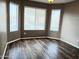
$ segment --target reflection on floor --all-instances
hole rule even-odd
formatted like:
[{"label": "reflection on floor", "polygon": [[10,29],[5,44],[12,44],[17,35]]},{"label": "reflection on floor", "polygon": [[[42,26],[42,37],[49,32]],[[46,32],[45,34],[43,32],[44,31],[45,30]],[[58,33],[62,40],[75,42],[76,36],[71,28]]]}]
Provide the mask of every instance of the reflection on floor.
[{"label": "reflection on floor", "polygon": [[6,58],[4,59],[68,59],[65,54],[64,56],[63,53],[61,53],[59,46],[59,45],[58,41],[54,40],[50,40],[46,39],[42,40],[44,39],[34,39],[30,40],[20,40],[16,42],[9,45],[8,48],[6,55]]}]

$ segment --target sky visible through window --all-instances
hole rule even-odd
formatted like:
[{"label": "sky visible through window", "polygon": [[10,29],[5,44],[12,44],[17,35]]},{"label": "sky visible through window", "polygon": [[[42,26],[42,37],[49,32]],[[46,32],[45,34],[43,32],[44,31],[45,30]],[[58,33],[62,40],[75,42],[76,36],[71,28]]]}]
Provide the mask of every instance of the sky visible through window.
[{"label": "sky visible through window", "polygon": [[51,22],[50,31],[59,31],[59,29],[60,17],[61,10],[59,9],[54,9],[56,10],[52,10],[51,18]]},{"label": "sky visible through window", "polygon": [[13,31],[17,31],[18,29],[18,5],[11,3],[10,4],[10,31],[12,32]]},{"label": "sky visible through window", "polygon": [[45,9],[33,8],[29,7],[25,7],[24,12],[24,30],[45,30],[45,23],[46,11]]}]

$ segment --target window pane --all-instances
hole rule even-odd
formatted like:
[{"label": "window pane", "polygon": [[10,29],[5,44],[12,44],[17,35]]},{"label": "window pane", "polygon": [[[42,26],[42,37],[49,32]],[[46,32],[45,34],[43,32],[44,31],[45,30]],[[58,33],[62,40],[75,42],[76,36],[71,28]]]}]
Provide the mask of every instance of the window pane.
[{"label": "window pane", "polygon": [[55,10],[52,10],[51,19],[51,23],[50,30],[53,31],[59,31],[59,26],[60,16],[61,10],[59,9]]},{"label": "window pane", "polygon": [[35,28],[35,9],[34,8],[26,7],[25,6],[24,17],[24,30],[34,30]]},{"label": "window pane", "polygon": [[18,5],[11,3],[10,4],[10,32],[14,31],[18,31]]},{"label": "window pane", "polygon": [[45,23],[46,11],[45,9],[36,9],[36,30],[45,30]]},{"label": "window pane", "polygon": [[44,30],[45,28],[45,20],[46,10],[42,9],[35,8],[29,7],[25,7],[24,14],[24,30]]}]

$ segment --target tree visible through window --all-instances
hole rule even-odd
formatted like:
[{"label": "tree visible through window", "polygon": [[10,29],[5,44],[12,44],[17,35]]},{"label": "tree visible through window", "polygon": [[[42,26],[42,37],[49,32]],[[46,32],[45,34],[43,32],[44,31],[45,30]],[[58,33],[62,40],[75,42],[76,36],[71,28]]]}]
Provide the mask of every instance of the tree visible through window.
[{"label": "tree visible through window", "polygon": [[46,9],[42,9],[29,7],[25,7],[24,12],[24,30],[45,30],[45,19],[46,13]]}]

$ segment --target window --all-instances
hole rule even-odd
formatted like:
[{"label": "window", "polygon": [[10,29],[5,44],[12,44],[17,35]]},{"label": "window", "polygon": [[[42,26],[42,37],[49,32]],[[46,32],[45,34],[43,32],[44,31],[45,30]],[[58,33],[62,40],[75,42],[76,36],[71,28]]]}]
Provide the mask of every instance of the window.
[{"label": "window", "polygon": [[46,10],[44,9],[35,8],[29,7],[25,7],[24,12],[24,30],[45,30],[45,22]]},{"label": "window", "polygon": [[10,4],[10,32],[17,31],[18,31],[18,5],[11,3]]},{"label": "window", "polygon": [[36,30],[45,30],[45,20],[46,16],[45,18],[46,14],[46,10],[40,9],[36,9]]},{"label": "window", "polygon": [[54,9],[56,10],[52,10],[51,19],[50,31],[59,31],[59,27],[60,17],[61,10],[59,9]]}]

